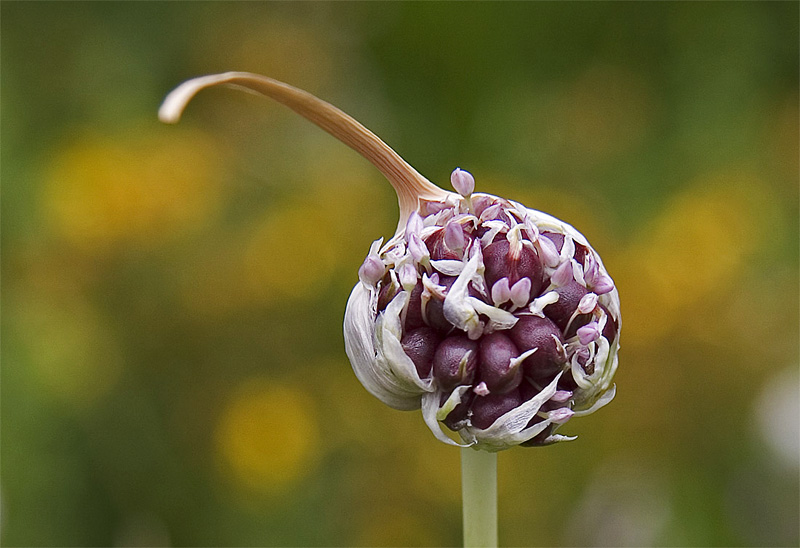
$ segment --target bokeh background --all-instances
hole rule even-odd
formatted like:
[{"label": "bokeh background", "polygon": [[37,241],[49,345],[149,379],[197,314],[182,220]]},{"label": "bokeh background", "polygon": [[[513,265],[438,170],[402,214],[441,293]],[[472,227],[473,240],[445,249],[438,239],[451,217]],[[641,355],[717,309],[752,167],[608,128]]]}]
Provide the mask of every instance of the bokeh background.
[{"label": "bokeh background", "polygon": [[397,212],[391,188],[368,162],[307,122],[266,99],[222,89],[201,93],[178,126],[159,125],[155,113],[166,92],[189,76],[234,69],[264,73],[311,91],[346,110],[386,140],[425,176],[444,185],[457,165],[475,173],[479,190],[502,195],[561,217],[583,231],[601,254],[620,289],[624,321],[617,401],[596,414],[563,427],[579,440],[546,448],[510,450],[500,455],[500,543],[517,546],[798,546],[798,4],[793,2],[681,3],[464,3],[2,2],[2,465],[0,479],[0,536],[8,546],[411,546],[460,544],[459,453],[433,439],[417,413],[388,410],[358,384],[344,355],[341,327],[344,305],[371,240],[393,234]]}]

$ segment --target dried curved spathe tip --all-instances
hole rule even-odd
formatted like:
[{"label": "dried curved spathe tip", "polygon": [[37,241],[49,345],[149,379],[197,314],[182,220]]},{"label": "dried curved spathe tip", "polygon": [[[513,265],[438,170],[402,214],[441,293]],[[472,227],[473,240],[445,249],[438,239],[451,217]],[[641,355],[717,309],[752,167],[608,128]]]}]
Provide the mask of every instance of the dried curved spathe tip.
[{"label": "dried curved spathe tip", "polygon": [[323,129],[364,156],[388,179],[397,193],[401,212],[401,220],[417,209],[419,199],[442,199],[447,193],[421,175],[378,137],[354,119],[336,107],[300,89],[267,77],[245,72],[227,72],[194,78],[183,83],[173,90],[164,100],[159,110],[159,119],[166,123],[178,123],[186,106],[199,91],[213,86],[224,85],[263,95],[278,101]]},{"label": "dried curved spathe tip", "polygon": [[[391,407],[403,410],[422,408],[423,419],[437,439],[449,444],[497,451],[517,445],[537,446],[575,439],[554,432],[569,420],[592,413],[612,400],[616,391],[611,382],[617,367],[621,321],[618,291],[599,257],[583,235],[569,225],[549,215],[499,197],[475,193],[475,176],[457,167],[450,179],[455,192],[446,191],[430,183],[369,130],[339,109],[303,91],[272,79],[248,73],[231,72],[191,79],[169,94],[158,114],[164,122],[176,122],[188,102],[201,89],[222,84],[245,89],[278,100],[359,152],[383,173],[397,192],[401,212],[396,232],[389,241],[375,240],[358,272],[359,279],[348,300],[344,321],[345,348],[356,376],[368,391]],[[444,430],[459,435],[460,444]]]}]

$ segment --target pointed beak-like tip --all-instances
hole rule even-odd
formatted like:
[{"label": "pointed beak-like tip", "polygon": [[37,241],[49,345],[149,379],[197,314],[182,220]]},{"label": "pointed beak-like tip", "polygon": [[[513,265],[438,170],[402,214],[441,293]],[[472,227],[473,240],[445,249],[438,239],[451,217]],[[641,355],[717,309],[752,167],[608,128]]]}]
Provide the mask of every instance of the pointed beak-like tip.
[{"label": "pointed beak-like tip", "polygon": [[193,79],[183,83],[171,91],[164,99],[158,110],[158,118],[162,123],[171,124],[175,124],[179,122],[184,109],[193,96],[196,94],[199,89],[195,82],[199,79]]},{"label": "pointed beak-like tip", "polygon": [[166,109],[163,103],[158,112],[158,118],[160,122],[167,124],[175,124],[179,122],[180,118],[180,113],[176,113],[170,110]]}]

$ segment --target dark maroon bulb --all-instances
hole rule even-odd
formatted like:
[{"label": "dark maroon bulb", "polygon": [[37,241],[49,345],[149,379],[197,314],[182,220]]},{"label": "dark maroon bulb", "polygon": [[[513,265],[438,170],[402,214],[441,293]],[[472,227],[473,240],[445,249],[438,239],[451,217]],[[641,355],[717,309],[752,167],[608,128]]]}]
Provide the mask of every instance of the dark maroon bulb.
[{"label": "dark maroon bulb", "polygon": [[577,330],[581,327],[585,326],[595,317],[591,314],[578,314],[569,326],[569,329],[564,332],[565,339],[569,339],[577,334]]},{"label": "dark maroon bulb", "polygon": [[541,392],[542,388],[541,386],[536,386],[531,383],[530,379],[524,379],[519,387],[521,396],[523,401],[527,401],[531,399],[537,395]]},{"label": "dark maroon bulb", "polygon": [[574,258],[579,264],[584,265],[584,260],[585,256],[588,251],[586,247],[576,242],[575,243],[575,249]]},{"label": "dark maroon bulb", "polygon": [[560,233],[546,232],[542,232],[541,235],[546,237],[552,241],[555,245],[558,252],[560,253],[563,246],[564,239],[564,235]]},{"label": "dark maroon bulb", "polygon": [[425,323],[422,316],[421,303],[421,297],[423,290],[423,286],[421,280],[418,280],[416,285],[411,292],[409,303],[407,308],[405,322],[404,326],[406,331],[408,331],[425,326]]},{"label": "dark maroon bulb", "polygon": [[518,388],[503,394],[489,394],[485,396],[475,396],[471,409],[472,413],[471,418],[472,425],[480,429],[485,429],[492,425],[496,419],[518,406],[523,402]]},{"label": "dark maroon bulb", "polygon": [[556,387],[560,390],[569,390],[571,391],[576,389],[577,385],[572,374],[571,370],[567,370],[560,378]]},{"label": "dark maroon bulb", "polygon": [[511,368],[511,361],[519,356],[518,348],[507,335],[501,332],[496,332],[482,337],[479,342],[479,362],[478,366],[479,374],[478,380],[484,382],[491,393],[505,393],[519,386],[523,376],[522,366]]},{"label": "dark maroon bulb", "polygon": [[[444,300],[434,296],[426,303],[425,312],[425,316],[428,325],[438,330],[444,334],[448,333],[453,329],[453,325],[448,322],[445,317],[443,312]],[[442,276],[439,276],[439,285],[445,287],[448,291],[457,278],[452,276]]]},{"label": "dark maroon bulb", "polygon": [[425,327],[421,327],[406,333],[401,340],[401,344],[405,353],[411,358],[421,379],[428,378],[430,375],[433,359],[436,349],[440,341],[440,338],[433,328]]},{"label": "dark maroon bulb", "polygon": [[561,345],[564,341],[560,330],[550,319],[529,315],[523,315],[509,332],[510,337],[521,353],[537,347],[537,351],[527,358],[523,365],[525,375],[538,380],[553,375],[558,372],[566,361],[566,356]]},{"label": "dark maroon bulb", "polygon": [[471,384],[474,378],[478,360],[478,342],[469,339],[466,335],[460,334],[446,337],[436,349],[433,360],[433,375],[441,389],[448,391],[461,384]]},{"label": "dark maroon bulb", "polygon": [[379,291],[377,309],[380,312],[385,309],[398,292],[399,286],[394,284],[389,273],[388,272],[379,283]]},{"label": "dark maroon bulb", "polygon": [[432,234],[424,240],[430,255],[431,260],[455,260],[459,259],[458,255],[446,247],[444,240],[445,231],[442,229]]},{"label": "dark maroon bulb", "polygon": [[554,290],[559,296],[558,302],[545,306],[544,311],[545,315],[553,321],[561,330],[565,330],[570,318],[575,311],[582,297],[588,293],[587,289],[574,280],[564,286]]},{"label": "dark maroon bulb", "polygon": [[618,326],[616,321],[605,306],[599,305],[600,309],[601,309],[606,313],[607,317],[606,324],[603,329],[602,334],[611,344],[618,333]]},{"label": "dark maroon bulb", "polygon": [[505,277],[509,278],[509,285],[512,285],[521,279],[527,277],[531,279],[531,287],[530,298],[537,296],[541,290],[543,275],[543,269],[537,253],[524,245],[517,256],[512,256],[510,243],[503,238],[492,243],[482,250],[485,269],[485,277],[488,288],[492,287],[498,280]]}]

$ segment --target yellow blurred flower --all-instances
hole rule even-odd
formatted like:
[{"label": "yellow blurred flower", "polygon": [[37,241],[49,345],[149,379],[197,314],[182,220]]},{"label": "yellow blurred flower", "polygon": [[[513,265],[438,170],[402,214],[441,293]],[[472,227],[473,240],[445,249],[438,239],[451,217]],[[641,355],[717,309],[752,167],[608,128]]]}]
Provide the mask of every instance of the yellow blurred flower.
[{"label": "yellow blurred flower", "polygon": [[241,488],[262,493],[280,493],[309,472],[317,459],[319,448],[319,433],[317,413],[312,398],[299,387],[280,384],[261,378],[254,378],[242,384],[231,397],[219,419],[214,432],[216,450],[224,468]]},{"label": "yellow blurred flower", "polygon": [[388,203],[383,207],[382,182],[378,173],[369,174],[370,169],[354,154],[350,160],[332,139],[330,146],[320,146],[320,153],[298,168],[308,181],[302,192],[302,201],[290,198],[274,202],[262,216],[215,240],[197,259],[200,264],[186,271],[182,284],[183,299],[188,307],[204,314],[216,314],[254,305],[258,306],[301,299],[319,299],[324,293],[327,285],[337,272],[356,280],[356,270],[376,233],[384,232],[390,234],[393,229],[391,215],[394,199],[388,192]]},{"label": "yellow blurred flower", "polygon": [[47,171],[42,197],[45,220],[57,235],[73,246],[85,252],[103,252],[120,245],[153,246],[200,226],[218,211],[220,194],[218,155],[212,142],[198,134],[188,132],[181,139],[165,139],[159,134],[99,138],[95,136],[81,137],[58,152]]},{"label": "yellow blurred flower", "polygon": [[336,263],[336,243],[326,237],[330,228],[319,218],[322,212],[304,204],[295,204],[270,213],[249,237],[243,257],[243,271],[248,294],[262,301],[270,301],[283,297],[298,298],[315,293],[319,286],[329,280]]},{"label": "yellow blurred flower", "polygon": [[717,174],[697,181],[683,192],[672,198],[660,215],[641,231],[634,241],[614,262],[614,269],[628,320],[624,327],[624,344],[646,344],[677,326],[685,314],[700,314],[707,312],[704,302],[710,295],[741,291],[736,284],[741,278],[747,260],[768,234],[768,229],[773,223],[771,198],[759,180],[739,174]]}]

